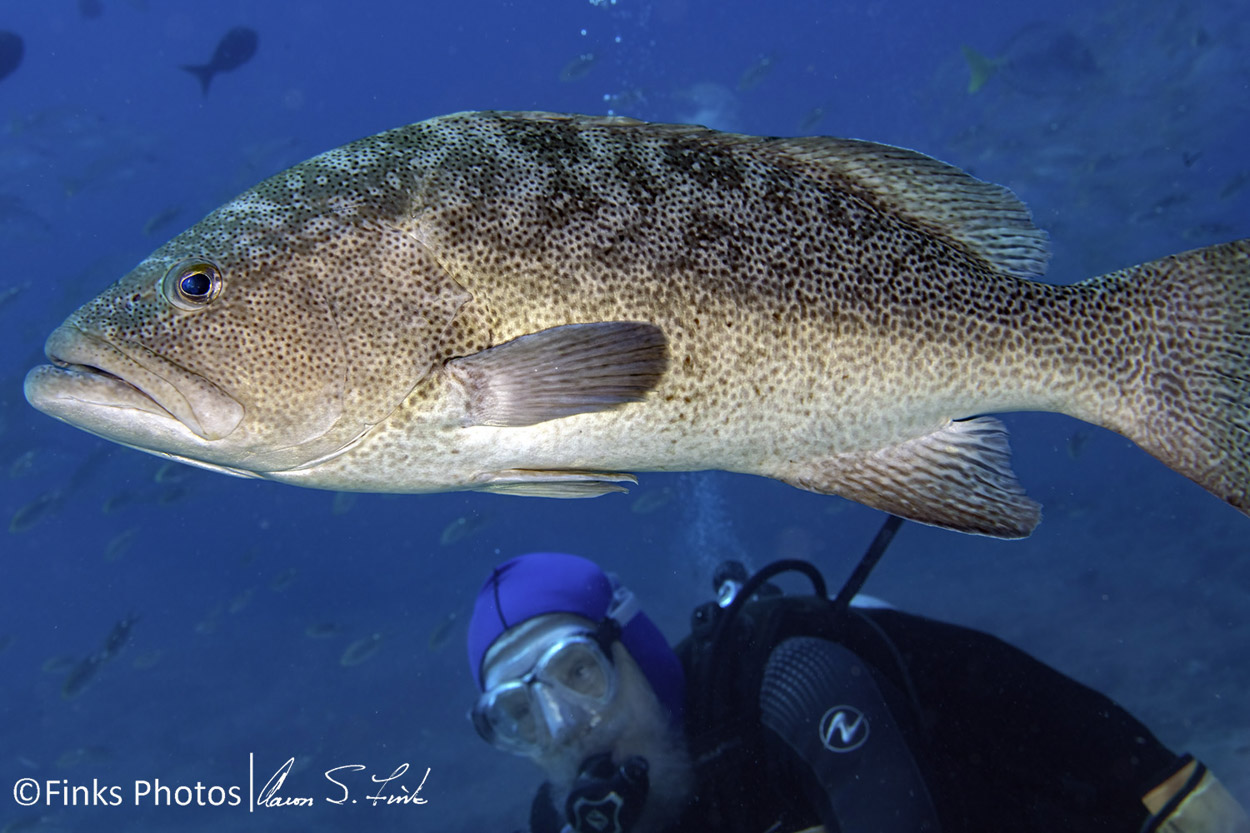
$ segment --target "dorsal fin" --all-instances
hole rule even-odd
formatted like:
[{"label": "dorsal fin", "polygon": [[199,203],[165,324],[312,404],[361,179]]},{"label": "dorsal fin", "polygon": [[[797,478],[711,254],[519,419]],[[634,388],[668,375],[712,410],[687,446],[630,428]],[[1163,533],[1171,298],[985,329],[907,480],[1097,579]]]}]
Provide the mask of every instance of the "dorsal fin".
[{"label": "dorsal fin", "polygon": [[1001,272],[1018,277],[1035,277],[1044,273],[1049,254],[1047,234],[1035,226],[1025,205],[1007,188],[977,179],[956,167],[908,149],[859,140],[822,137],[771,140],[764,146],[799,161],[821,165],[844,183],[843,187],[868,203],[944,239]]},{"label": "dorsal fin", "polygon": [[871,205],[947,242],[999,272],[1019,277],[1035,277],[1044,273],[1049,254],[1047,235],[1033,224],[1028,208],[1008,189],[976,178],[958,168],[912,150],[860,140],[825,137],[769,138],[716,131],[695,125],[649,123],[619,116],[590,116],[537,112],[489,112],[445,116],[449,119],[488,117],[568,124],[671,138],[763,157],[779,164],[818,167],[835,180],[834,185]]}]

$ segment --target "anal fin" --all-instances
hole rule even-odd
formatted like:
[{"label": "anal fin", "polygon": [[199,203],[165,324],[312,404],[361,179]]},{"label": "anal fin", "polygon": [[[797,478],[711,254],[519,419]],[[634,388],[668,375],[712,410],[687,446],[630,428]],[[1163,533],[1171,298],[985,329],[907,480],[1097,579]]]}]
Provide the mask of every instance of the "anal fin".
[{"label": "anal fin", "polygon": [[791,471],[772,474],[794,486],[817,492],[838,495],[910,520],[957,531],[1004,538],[1027,537],[1040,520],[1040,505],[1026,495],[1011,468],[1006,428],[996,418],[982,417],[951,422],[937,431],[883,449],[843,454],[797,465]]}]

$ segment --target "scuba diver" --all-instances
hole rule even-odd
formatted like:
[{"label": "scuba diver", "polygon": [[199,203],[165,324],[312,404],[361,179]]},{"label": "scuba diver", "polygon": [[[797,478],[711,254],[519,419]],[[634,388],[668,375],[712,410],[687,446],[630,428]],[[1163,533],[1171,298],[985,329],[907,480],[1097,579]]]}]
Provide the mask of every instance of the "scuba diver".
[{"label": "scuba diver", "polygon": [[[584,557],[534,552],[496,566],[478,594],[468,630],[469,663],[480,693],[470,715],[479,735],[496,747],[534,760],[547,776],[532,804],[529,833],[797,833],[941,833],[1166,831],[1170,833],[1250,833],[1250,818],[1200,761],[1168,750],[1139,721],[1111,700],[989,634],[902,612],[856,594],[900,522],[891,517],[838,597],[829,600],[821,574],[809,562],[779,561],[751,577],[731,561],[715,577],[719,598],[696,609],[691,634],[673,650],[630,592]],[[788,570],[806,574],[815,589],[811,595],[783,595],[768,580]]]}]

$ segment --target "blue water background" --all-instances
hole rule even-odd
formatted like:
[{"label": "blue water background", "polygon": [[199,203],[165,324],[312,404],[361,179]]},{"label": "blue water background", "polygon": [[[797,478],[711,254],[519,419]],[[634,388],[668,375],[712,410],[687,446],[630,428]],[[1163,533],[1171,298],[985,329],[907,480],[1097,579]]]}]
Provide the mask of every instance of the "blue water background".
[{"label": "blue water background", "polygon": [[[38,414],[23,401],[20,382],[55,325],[169,237],[262,177],[345,141],[446,112],[486,108],[608,112],[772,135],[818,132],[910,146],[1015,189],[1053,239],[1050,279],[1065,283],[1182,250],[1250,235],[1250,7],[1246,3],[1103,0],[1039,4],[640,0],[513,3],[109,1],[89,20],[72,0],[0,4],[0,26],[26,38],[25,63],[0,86],[0,645],[0,821],[39,830],[505,830],[521,825],[537,772],[482,745],[463,716],[474,693],[462,647],[467,608],[485,573],[502,558],[536,548],[580,552],[619,572],[671,638],[682,636],[690,608],[709,594],[710,568],[722,558],[809,557],[839,583],[882,519],[875,511],[761,479],[715,473],[644,475],[628,496],[558,502],[471,494],[343,497],[161,465],[159,459],[108,444]],[[901,606],[992,631],[1122,701],[1172,746],[1204,757],[1244,801],[1250,800],[1250,521],[1117,436],[1058,415],[1008,415],[1019,477],[1045,508],[1045,520],[1031,539],[1011,543],[906,526],[866,589]],[[262,781],[291,755],[298,759],[286,793],[318,795],[317,806],[249,816],[239,808],[134,806],[134,781],[247,787],[250,752]],[[412,766],[399,783],[414,789],[428,767],[423,806],[328,805],[321,770],[359,762],[352,798],[364,798],[364,776]],[[121,786],[121,807],[17,806],[9,792],[19,778]],[[215,79],[207,98],[179,64],[203,62],[232,25],[251,25],[261,36],[254,60]],[[79,660],[97,650],[116,621],[138,615],[129,644],[75,698],[62,697],[65,670],[43,670],[50,658]],[[962,44],[1002,60],[1003,70],[971,95]],[[1072,46],[1056,32],[1071,33],[1096,62],[1074,70]],[[2,529],[31,503],[44,508],[26,530]],[[587,52],[596,57],[582,77],[561,81],[561,71]],[[349,647],[363,638],[377,650],[359,664],[343,664]]]}]

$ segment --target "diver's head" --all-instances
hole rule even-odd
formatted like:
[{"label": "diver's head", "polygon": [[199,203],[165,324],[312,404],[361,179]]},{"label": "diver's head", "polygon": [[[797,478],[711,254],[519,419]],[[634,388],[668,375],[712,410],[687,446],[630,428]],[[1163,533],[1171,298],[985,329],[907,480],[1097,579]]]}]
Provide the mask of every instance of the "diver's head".
[{"label": "diver's head", "polygon": [[680,725],[685,682],[679,660],[653,622],[638,609],[631,592],[615,584],[596,564],[580,557],[554,553],[535,553],[515,558],[497,567],[480,590],[468,628],[468,660],[480,693],[471,716],[480,735],[494,746],[532,759],[541,766],[558,793],[566,795],[588,758],[608,754],[618,764],[635,755],[646,759],[654,779],[665,778],[684,789],[688,767]]},{"label": "diver's head", "polygon": [[638,607],[631,592],[615,583],[593,561],[560,553],[531,553],[498,565],[479,591],[468,630],[469,665],[481,695],[474,711],[475,726],[489,742],[506,750],[533,757],[577,739],[579,734],[600,728],[621,707],[645,695],[648,688],[664,723],[679,726],[685,684],[679,661],[656,626]]}]

